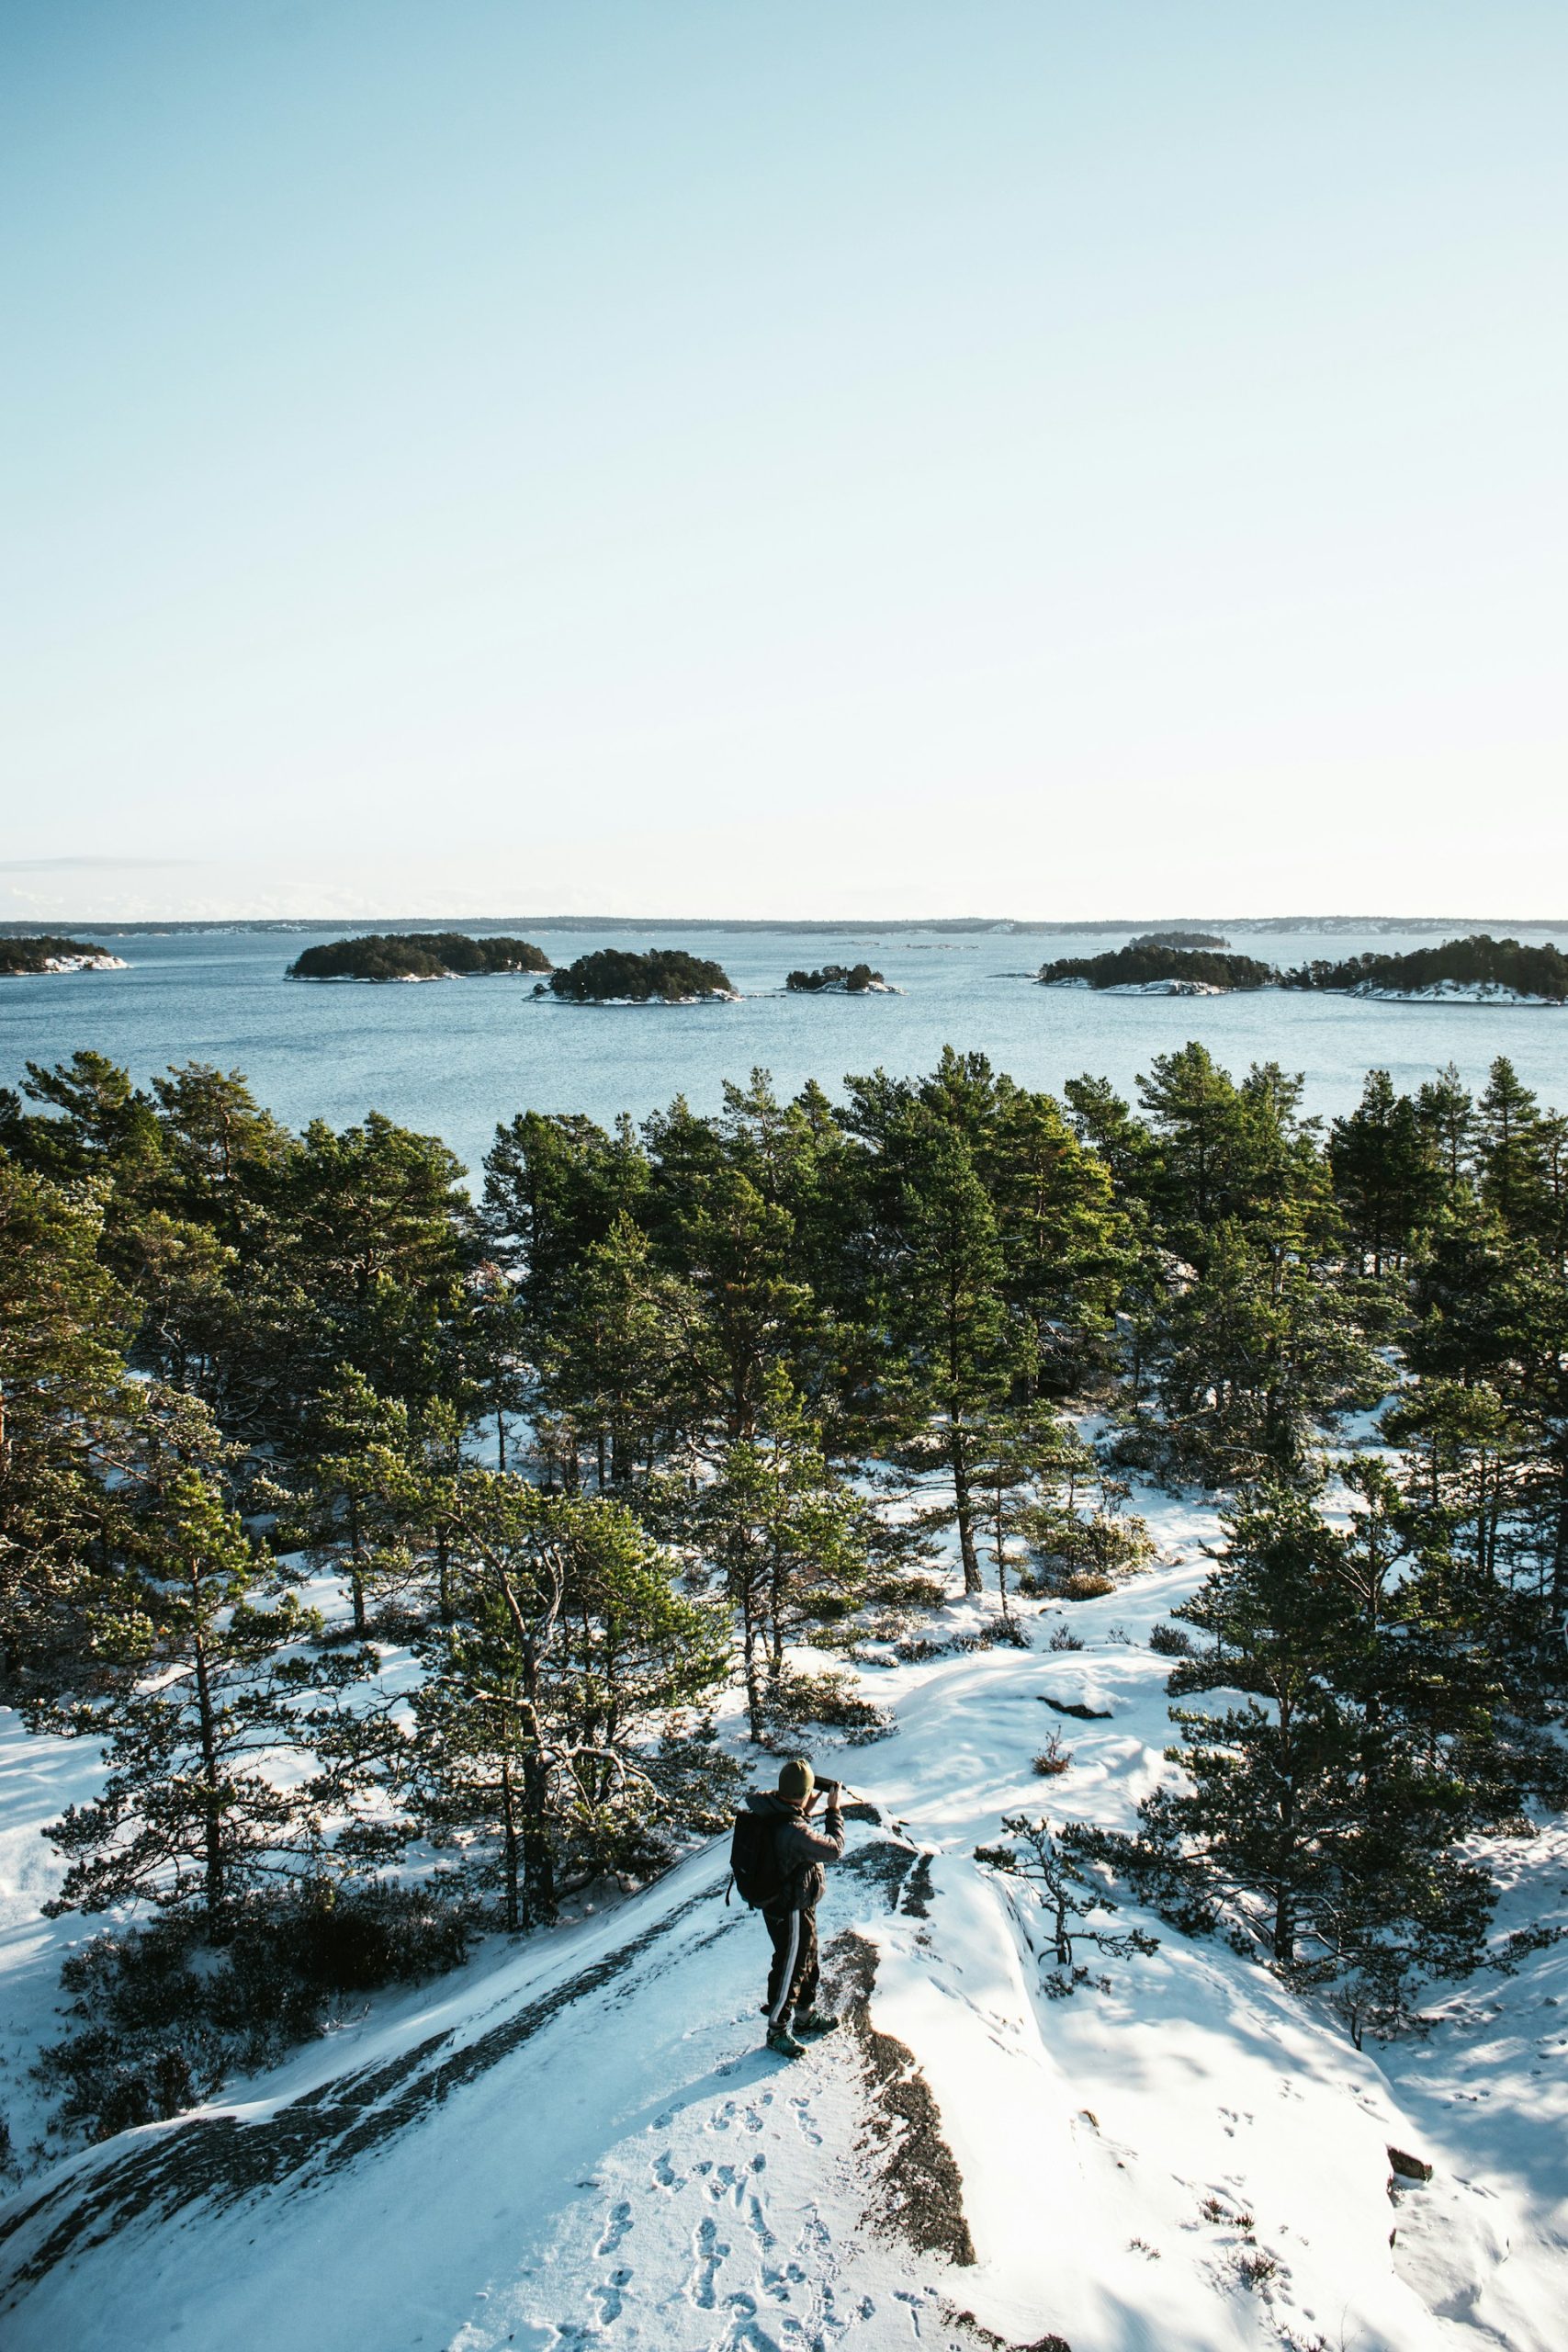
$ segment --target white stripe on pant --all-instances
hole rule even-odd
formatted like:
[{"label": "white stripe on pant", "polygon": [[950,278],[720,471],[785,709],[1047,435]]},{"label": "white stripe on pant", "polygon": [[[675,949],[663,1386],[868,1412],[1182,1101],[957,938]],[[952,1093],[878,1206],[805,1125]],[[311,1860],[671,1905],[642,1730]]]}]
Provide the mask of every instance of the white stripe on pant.
[{"label": "white stripe on pant", "polygon": [[775,2027],[788,2005],[798,1956],[801,1912],[796,1908],[790,1913],[791,1923],[790,1937],[786,1959],[781,1974],[779,1994],[769,2017],[770,2029]]}]

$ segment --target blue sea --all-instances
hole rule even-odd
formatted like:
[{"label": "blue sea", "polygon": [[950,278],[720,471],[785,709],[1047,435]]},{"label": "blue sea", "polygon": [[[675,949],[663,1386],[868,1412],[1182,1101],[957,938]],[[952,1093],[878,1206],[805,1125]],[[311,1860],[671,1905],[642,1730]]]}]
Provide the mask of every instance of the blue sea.
[{"label": "blue sea", "polygon": [[[1450,1060],[1477,1087],[1495,1056],[1506,1055],[1546,1102],[1568,1106],[1568,1008],[1392,1004],[1275,989],[1213,998],[1127,998],[1032,984],[1041,961],[1122,944],[1123,933],[808,932],[629,924],[622,931],[534,928],[556,964],[604,944],[678,944],[720,961],[743,996],[739,1003],[577,1008],[535,999],[529,978],[478,978],[420,985],[308,984],[286,980],[286,967],[304,945],[376,926],[147,935],[78,928],[125,957],[129,970],[0,979],[0,1083],[19,1085],[28,1060],[49,1064],[83,1046],[101,1050],[143,1081],[173,1064],[194,1060],[243,1071],[260,1100],[295,1127],[317,1116],[343,1125],[373,1109],[441,1137],[476,1171],[498,1123],[524,1108],[639,1117],[682,1095],[700,1113],[718,1108],[724,1082],[765,1068],[784,1093],[815,1077],[832,1093],[848,1072],[923,1072],[946,1045],[982,1051],[1021,1081],[1053,1090],[1080,1071],[1106,1076],[1131,1099],[1152,1057],[1197,1037],[1233,1072],[1269,1059],[1303,1076],[1307,1110],[1330,1115],[1353,1106],[1369,1067],[1382,1066],[1407,1090]],[[1229,933],[1235,949],[1286,967],[1311,958],[1432,944],[1432,933]],[[791,967],[864,958],[905,993],[852,998],[785,995],[782,983]],[[473,933],[519,927],[462,923]]]}]

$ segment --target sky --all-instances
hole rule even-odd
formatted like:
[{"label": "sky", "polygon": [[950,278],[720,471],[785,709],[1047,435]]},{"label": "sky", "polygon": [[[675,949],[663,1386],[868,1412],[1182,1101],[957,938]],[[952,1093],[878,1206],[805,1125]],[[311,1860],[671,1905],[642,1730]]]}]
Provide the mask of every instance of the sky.
[{"label": "sky", "polygon": [[1354,910],[1567,915],[1568,9],[1547,0],[6,0],[0,13],[6,565],[0,916],[500,914],[1132,916]]}]

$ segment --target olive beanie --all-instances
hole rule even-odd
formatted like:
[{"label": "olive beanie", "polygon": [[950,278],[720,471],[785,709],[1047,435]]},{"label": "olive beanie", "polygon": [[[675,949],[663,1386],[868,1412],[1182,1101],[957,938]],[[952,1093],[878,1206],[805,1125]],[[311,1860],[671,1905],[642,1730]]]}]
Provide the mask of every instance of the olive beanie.
[{"label": "olive beanie", "polygon": [[811,1764],[805,1758],[791,1758],[784,1762],[780,1770],[777,1785],[779,1794],[787,1799],[799,1801],[809,1797],[815,1785],[815,1776]]}]

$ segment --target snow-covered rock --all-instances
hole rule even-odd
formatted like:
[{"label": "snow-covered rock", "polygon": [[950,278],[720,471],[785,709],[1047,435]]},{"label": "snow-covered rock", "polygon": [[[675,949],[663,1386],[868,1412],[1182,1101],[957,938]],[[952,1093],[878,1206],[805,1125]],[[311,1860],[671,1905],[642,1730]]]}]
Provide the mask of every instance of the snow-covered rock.
[{"label": "snow-covered rock", "polygon": [[1214,997],[1229,992],[1218,985],[1187,978],[1170,978],[1140,983],[1131,982],[1113,983],[1100,992],[1108,995],[1146,997]]},{"label": "snow-covered rock", "polygon": [[1416,989],[1400,989],[1369,981],[1359,983],[1347,992],[1356,997],[1386,1002],[1424,1003],[1468,1003],[1495,1006],[1544,1006],[1557,1003],[1557,1000],[1519,990],[1500,982],[1444,979]]}]

